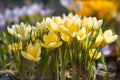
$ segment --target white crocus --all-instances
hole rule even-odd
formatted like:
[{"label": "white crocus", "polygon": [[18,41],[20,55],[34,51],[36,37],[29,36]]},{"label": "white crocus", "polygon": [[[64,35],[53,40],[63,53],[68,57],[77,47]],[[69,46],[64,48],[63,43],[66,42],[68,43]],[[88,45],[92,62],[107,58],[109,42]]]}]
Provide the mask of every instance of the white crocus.
[{"label": "white crocus", "polygon": [[117,40],[118,36],[119,35],[113,35],[113,34],[111,30],[106,30],[104,33],[104,39],[107,44],[109,44]]},{"label": "white crocus", "polygon": [[82,23],[83,26],[87,28],[87,31],[90,31],[91,29],[96,30],[100,28],[102,26],[103,20],[98,20],[94,17],[87,17],[89,18],[85,17],[84,16]]},{"label": "white crocus", "polygon": [[19,25],[15,24],[17,25],[12,25],[12,28],[8,27],[7,28],[8,32],[15,37],[20,39],[21,40],[26,40],[30,38],[31,26],[29,25],[27,25],[23,23],[22,23]]}]

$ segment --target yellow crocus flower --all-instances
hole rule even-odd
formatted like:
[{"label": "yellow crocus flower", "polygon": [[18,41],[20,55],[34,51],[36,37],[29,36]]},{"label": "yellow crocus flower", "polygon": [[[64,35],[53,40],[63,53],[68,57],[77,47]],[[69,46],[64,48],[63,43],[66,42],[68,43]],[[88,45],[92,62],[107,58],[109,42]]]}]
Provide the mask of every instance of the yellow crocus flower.
[{"label": "yellow crocus flower", "polygon": [[39,23],[41,22],[36,22],[36,30],[42,32],[46,32],[47,30],[47,28],[45,26],[44,22]]},{"label": "yellow crocus flower", "polygon": [[110,30],[106,30],[104,33],[104,37],[105,43],[109,44],[117,40],[118,36],[119,35],[113,35],[112,31]]},{"label": "yellow crocus flower", "polygon": [[[66,24],[65,22],[67,22],[67,20],[72,21],[74,24],[79,26],[80,27],[81,27],[81,23],[82,19],[81,21],[81,16],[77,15],[72,15],[74,14],[70,13],[67,15],[69,16],[63,15],[63,18],[64,24]],[[70,21],[68,24],[69,25],[70,25]],[[70,19],[71,20],[69,20],[69,19]]]},{"label": "yellow crocus flower", "polygon": [[47,27],[45,26],[44,22],[39,23],[41,22],[36,22],[36,30],[37,36],[43,37],[44,33],[48,31]]},{"label": "yellow crocus flower", "polygon": [[[76,37],[78,30],[79,32],[80,24],[80,19],[75,19],[77,20],[73,19],[76,17],[72,17],[74,18],[67,16],[69,17],[65,17],[64,20],[64,25],[59,26],[59,31],[68,35],[72,38]],[[79,18],[80,18],[80,17],[79,16]]]},{"label": "yellow crocus flower", "polygon": [[64,33],[61,33],[61,39],[67,43],[67,45],[70,45],[71,41],[71,40],[70,36]]},{"label": "yellow crocus flower", "polygon": [[102,45],[102,43],[104,39],[103,34],[99,33],[95,41],[94,46],[95,47],[100,47],[98,46]]},{"label": "yellow crocus flower", "polygon": [[56,32],[57,30],[58,32],[58,25],[52,20],[54,19],[52,19],[48,17],[49,18],[47,18],[42,22],[44,22],[46,27],[50,30],[52,30]]},{"label": "yellow crocus flower", "polygon": [[27,25],[23,23],[22,23],[19,25],[15,24],[17,25],[12,25],[12,28],[8,27],[7,28],[7,29],[9,33],[17,38],[19,38],[21,40],[25,40],[29,39],[31,30],[31,26],[29,25]]},{"label": "yellow crocus flower", "polygon": [[26,59],[30,60],[31,61],[39,61],[40,60],[41,48],[40,43],[38,42],[36,43],[34,44],[36,45],[29,44],[26,49],[26,51],[21,51],[21,55]]},{"label": "yellow crocus flower", "polygon": [[87,36],[86,32],[86,28],[84,27],[82,27],[77,34],[77,40],[80,41],[84,40]]},{"label": "yellow crocus flower", "polygon": [[82,23],[83,26],[86,27],[87,31],[89,32],[91,30],[96,30],[101,27],[101,26],[103,22],[103,20],[98,20],[94,17],[90,17],[86,18],[88,17],[84,17]]},{"label": "yellow crocus flower", "polygon": [[53,17],[53,21],[58,25],[62,25],[64,22],[62,18],[60,17]]},{"label": "yellow crocus flower", "polygon": [[90,59],[95,60],[99,59],[102,55],[101,56],[101,52],[96,51],[96,49],[91,49],[89,52]]},{"label": "yellow crocus flower", "polygon": [[62,45],[62,43],[59,38],[59,36],[52,31],[49,31],[48,35],[44,35],[43,38],[44,43],[40,44],[44,47],[49,48],[56,48]]},{"label": "yellow crocus flower", "polygon": [[93,31],[92,35],[91,35],[94,40],[95,38],[95,42],[93,43],[94,47],[99,47],[104,45],[104,38],[102,29],[100,27],[99,31]]}]

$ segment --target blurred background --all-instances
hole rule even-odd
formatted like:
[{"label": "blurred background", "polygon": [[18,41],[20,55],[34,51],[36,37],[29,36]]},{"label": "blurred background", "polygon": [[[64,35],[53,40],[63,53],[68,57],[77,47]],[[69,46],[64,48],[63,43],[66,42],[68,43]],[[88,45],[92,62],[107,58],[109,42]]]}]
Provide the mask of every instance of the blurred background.
[{"label": "blurred background", "polygon": [[4,31],[6,26],[10,26],[9,25],[21,22],[25,22],[30,24],[34,24],[37,21],[41,21],[43,17],[54,15],[62,15],[62,14],[67,12],[67,10],[61,5],[59,0],[0,0],[0,31]]}]

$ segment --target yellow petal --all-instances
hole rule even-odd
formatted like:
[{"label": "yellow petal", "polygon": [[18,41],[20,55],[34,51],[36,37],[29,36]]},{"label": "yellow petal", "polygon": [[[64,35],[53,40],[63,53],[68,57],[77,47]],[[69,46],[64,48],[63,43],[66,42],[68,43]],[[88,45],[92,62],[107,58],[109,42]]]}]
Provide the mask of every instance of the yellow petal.
[{"label": "yellow petal", "polygon": [[49,42],[49,39],[47,35],[44,35],[43,37],[43,41],[46,42],[50,43]]},{"label": "yellow petal", "polygon": [[69,19],[66,20],[64,26],[65,24],[65,27],[69,29],[73,23],[73,20]]},{"label": "yellow petal", "polygon": [[49,35],[49,41],[52,42],[57,42],[58,38],[56,34],[52,33],[54,34]]},{"label": "yellow petal", "polygon": [[36,54],[36,58],[38,58],[40,56],[41,52],[41,48],[40,43],[36,43],[35,46]]},{"label": "yellow petal", "polygon": [[59,30],[61,33],[65,33],[69,35],[70,34],[69,29],[68,30],[65,26],[61,25],[59,28]]},{"label": "yellow petal", "polygon": [[56,23],[52,22],[51,23],[50,25],[52,30],[57,31],[58,31],[58,25]]},{"label": "yellow petal", "polygon": [[47,45],[49,44],[41,43],[41,46],[47,48],[51,48]]},{"label": "yellow petal", "polygon": [[62,24],[63,24],[63,19],[62,21],[61,17],[54,17],[54,22],[59,25]]},{"label": "yellow petal", "polygon": [[36,58],[40,57],[41,51],[41,49],[39,48],[36,54]]},{"label": "yellow petal", "polygon": [[49,35],[44,35],[43,37],[43,41],[47,44],[51,43],[52,42],[57,42],[58,40],[58,38],[56,34],[52,31],[51,31],[47,34]]},{"label": "yellow petal", "polygon": [[62,42],[52,42],[48,44],[45,44],[41,43],[42,46],[48,48],[56,48],[62,45]]},{"label": "yellow petal", "polygon": [[36,51],[35,53],[34,48],[32,44],[29,44],[27,47],[27,53],[32,54],[30,55],[35,56]]},{"label": "yellow petal", "polygon": [[97,20],[99,21],[94,21],[94,25],[93,29],[96,30],[100,27],[102,26],[103,20]]},{"label": "yellow petal", "polygon": [[38,57],[33,61],[38,61],[42,58]]},{"label": "yellow petal", "polygon": [[95,60],[100,58],[102,56],[101,53],[102,52],[97,52],[96,49],[93,49],[89,51],[89,53],[90,59],[91,59]]},{"label": "yellow petal", "polygon": [[36,59],[31,55],[30,54],[23,51],[21,51],[21,55],[26,59],[33,61]]},{"label": "yellow petal", "polygon": [[62,42],[57,42],[55,48],[56,48],[62,45]]},{"label": "yellow petal", "polygon": [[66,35],[68,34],[62,33],[61,32],[61,37],[63,41],[68,42],[66,43],[70,44],[70,36]]},{"label": "yellow petal", "polygon": [[56,42],[52,42],[47,45],[50,47],[54,47],[58,44]]}]

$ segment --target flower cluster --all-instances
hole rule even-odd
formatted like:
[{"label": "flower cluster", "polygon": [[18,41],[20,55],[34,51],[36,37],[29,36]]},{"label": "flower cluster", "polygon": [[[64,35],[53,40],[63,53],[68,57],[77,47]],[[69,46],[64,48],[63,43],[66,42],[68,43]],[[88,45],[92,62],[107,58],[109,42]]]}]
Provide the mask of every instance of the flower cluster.
[{"label": "flower cluster", "polygon": [[[13,49],[10,50],[16,49],[19,50],[20,53],[24,58],[34,62],[35,61],[44,61],[44,59],[47,59],[46,65],[50,60],[51,62],[51,56],[53,57],[52,59],[53,63],[56,63],[54,65],[58,66],[59,61],[63,68],[61,69],[64,69],[63,64],[64,66],[67,65],[70,61],[72,65],[73,64],[81,66],[83,63],[86,67],[90,66],[90,62],[93,62],[98,59],[102,56],[100,50],[103,47],[115,41],[118,37],[117,35],[113,35],[112,31],[110,30],[103,31],[101,27],[103,22],[103,20],[98,20],[94,17],[86,17],[82,18],[78,15],[73,15],[71,12],[68,16],[64,15],[62,17],[58,16],[55,16],[51,18],[49,17],[45,18],[42,22],[37,22],[35,26],[33,26],[22,23],[20,25],[16,24],[17,25],[12,25],[12,27],[7,27],[9,33],[16,39],[18,39],[16,41],[22,44],[22,48],[20,48],[15,45],[11,45]],[[59,68],[54,68],[57,69]]]},{"label": "flower cluster", "polygon": [[[86,47],[88,47],[88,44],[92,43],[93,49],[94,49],[100,46],[101,45],[102,47],[113,42],[117,39],[118,36],[113,34],[111,30],[107,30],[103,32],[101,27],[103,22],[102,20],[98,20],[94,17],[84,17],[82,20],[80,16],[76,15],[74,17],[74,15],[70,13],[68,16],[64,15],[62,16],[64,17],[58,17],[60,16],[49,18],[48,16],[47,18],[43,20],[44,21],[40,23],[38,22],[36,23],[36,27],[32,26],[22,23],[20,25],[16,24],[17,25],[12,25],[12,27],[7,27],[9,33],[21,41],[27,41],[31,42],[28,40],[35,41],[38,39],[41,40],[40,41],[39,45],[46,48],[56,48],[61,46],[64,41],[68,46],[71,46],[71,43],[75,40],[77,40],[79,44],[80,45],[85,43],[87,44]],[[31,44],[27,46],[27,48],[28,50],[29,46],[33,46]],[[91,42],[95,39],[94,43]],[[42,35],[40,35],[41,33],[42,31]],[[43,38],[41,39],[38,38]]]}]

